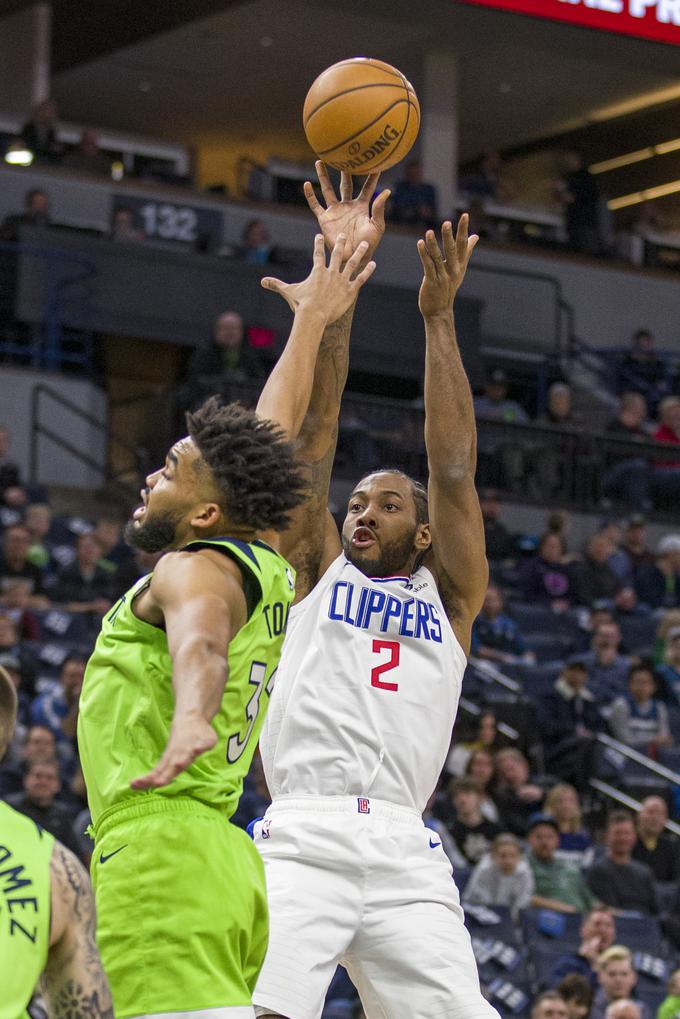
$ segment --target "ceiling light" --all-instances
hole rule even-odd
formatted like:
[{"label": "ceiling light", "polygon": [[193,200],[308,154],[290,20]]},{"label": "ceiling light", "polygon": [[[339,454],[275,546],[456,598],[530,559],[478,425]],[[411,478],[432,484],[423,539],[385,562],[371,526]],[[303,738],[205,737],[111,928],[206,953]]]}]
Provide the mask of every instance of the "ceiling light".
[{"label": "ceiling light", "polygon": [[260,45],[265,48],[270,48],[273,44],[273,38],[268,36],[260,37]]},{"label": "ceiling light", "polygon": [[34,158],[34,154],[21,139],[14,139],[10,144],[7,150],[4,158],[6,163],[10,165],[23,166],[28,166],[32,164]]},{"label": "ceiling light", "polygon": [[666,184],[660,185],[613,199],[609,200],[607,204],[609,209],[613,211],[680,192],[680,179]]},{"label": "ceiling light", "polygon": [[666,142],[657,144],[590,165],[588,169],[592,174],[598,174],[646,160],[655,156],[671,153],[680,149],[680,137]]},{"label": "ceiling light", "polygon": [[660,89],[639,95],[623,101],[606,106],[591,112],[589,116],[589,120],[597,122],[611,119],[680,98],[680,83]]}]

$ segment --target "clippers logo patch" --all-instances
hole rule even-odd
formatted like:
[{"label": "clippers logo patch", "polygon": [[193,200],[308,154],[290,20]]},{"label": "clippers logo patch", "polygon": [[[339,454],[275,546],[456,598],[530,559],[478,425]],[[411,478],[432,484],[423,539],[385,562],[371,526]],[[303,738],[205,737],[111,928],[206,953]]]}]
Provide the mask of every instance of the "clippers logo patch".
[{"label": "clippers logo patch", "polygon": [[358,806],[358,812],[365,814],[370,814],[370,800],[366,798],[358,798],[357,802]]}]

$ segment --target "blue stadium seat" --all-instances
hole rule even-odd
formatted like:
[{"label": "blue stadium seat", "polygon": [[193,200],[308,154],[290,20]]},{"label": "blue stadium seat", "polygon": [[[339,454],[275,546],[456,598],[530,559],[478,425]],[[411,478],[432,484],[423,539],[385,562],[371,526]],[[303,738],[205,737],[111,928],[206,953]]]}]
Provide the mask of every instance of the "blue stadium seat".
[{"label": "blue stadium seat", "polygon": [[468,905],[465,911],[465,923],[472,937],[476,937],[480,939],[493,939],[516,947],[518,941],[516,929],[507,906],[494,905],[490,906]]},{"label": "blue stadium seat", "polygon": [[622,636],[622,641],[627,651],[631,653],[650,650],[654,644],[656,632],[657,622],[652,616],[631,616],[618,618]]},{"label": "blue stadium seat", "polygon": [[558,618],[549,606],[537,605],[531,603],[513,602],[506,605],[506,612],[518,625],[523,633],[540,632],[553,627],[554,621]]},{"label": "blue stadium seat", "polygon": [[534,666],[523,665],[518,670],[522,680],[525,692],[534,699],[538,698],[551,691],[563,667],[563,661],[553,661]]},{"label": "blue stadium seat", "polygon": [[525,634],[526,649],[533,651],[539,664],[549,663],[567,657],[573,643],[569,636],[556,632],[547,632]]},{"label": "blue stadium seat", "polygon": [[462,900],[463,894],[472,872],[472,867],[453,867],[453,878]]},{"label": "blue stadium seat", "polygon": [[656,956],[664,955],[662,934],[656,917],[617,915],[616,920],[616,941],[625,945],[633,952],[646,952]]},{"label": "blue stadium seat", "polygon": [[536,948],[543,951],[562,954],[578,948],[580,941],[581,914],[558,913],[552,910],[529,908],[522,911],[520,915],[520,921],[523,940],[532,949]]}]

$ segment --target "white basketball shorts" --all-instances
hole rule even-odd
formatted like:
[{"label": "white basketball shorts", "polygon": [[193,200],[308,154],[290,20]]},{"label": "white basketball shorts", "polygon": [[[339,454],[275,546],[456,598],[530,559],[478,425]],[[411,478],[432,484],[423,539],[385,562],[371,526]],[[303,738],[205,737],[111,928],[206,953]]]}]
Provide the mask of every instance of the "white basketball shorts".
[{"label": "white basketball shorts", "polygon": [[271,1012],[292,1019],[319,1019],[327,990],[338,963],[344,964],[358,990],[368,1019],[500,1019],[481,993],[476,965],[450,865],[436,834],[425,826],[416,811],[373,799],[350,797],[277,797],[253,833],[265,865],[270,915],[269,949],[253,997],[257,1017]]}]

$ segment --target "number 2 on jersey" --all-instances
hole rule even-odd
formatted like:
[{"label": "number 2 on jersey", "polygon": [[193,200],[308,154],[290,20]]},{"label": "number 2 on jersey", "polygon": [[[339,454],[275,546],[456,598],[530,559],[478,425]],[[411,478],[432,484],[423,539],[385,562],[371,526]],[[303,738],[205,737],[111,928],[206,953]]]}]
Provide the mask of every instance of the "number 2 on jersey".
[{"label": "number 2 on jersey", "polygon": [[395,682],[383,682],[380,677],[385,673],[398,667],[400,660],[400,644],[396,641],[374,639],[372,649],[374,654],[378,654],[384,651],[390,651],[390,656],[388,660],[374,667],[371,671],[371,686],[380,689],[394,691],[398,691],[398,684]]}]

